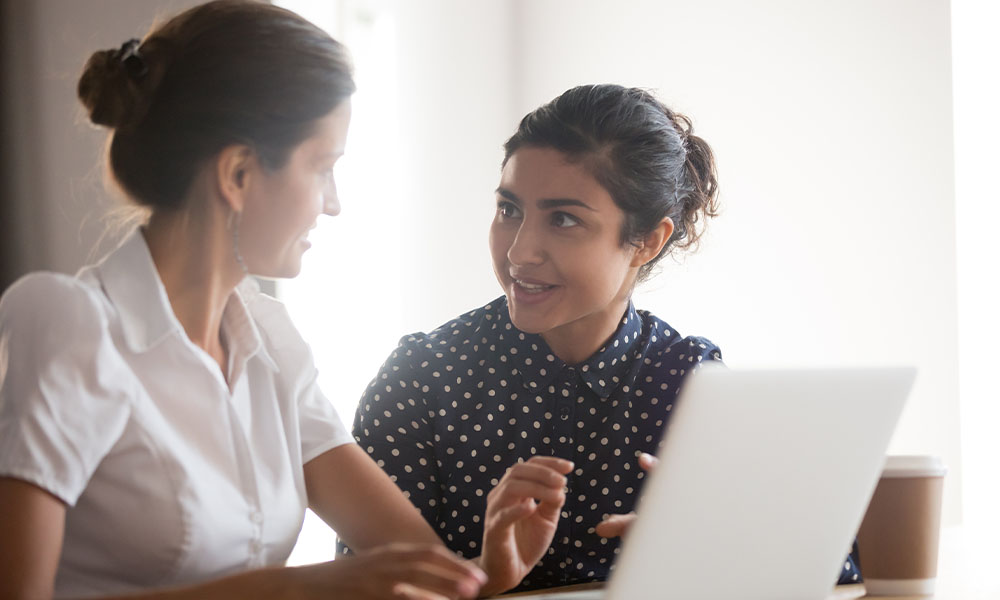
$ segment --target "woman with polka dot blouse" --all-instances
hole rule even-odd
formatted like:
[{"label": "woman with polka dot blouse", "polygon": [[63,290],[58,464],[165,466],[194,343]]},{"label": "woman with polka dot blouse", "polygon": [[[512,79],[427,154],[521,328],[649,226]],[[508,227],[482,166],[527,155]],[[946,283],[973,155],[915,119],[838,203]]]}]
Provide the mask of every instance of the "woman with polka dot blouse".
[{"label": "woman with polka dot blouse", "polygon": [[[478,559],[492,575],[487,587],[533,589],[607,578],[618,549],[618,537],[624,519],[614,516],[632,511],[641,489],[649,452],[654,454],[686,375],[706,360],[721,360],[720,349],[706,338],[683,336],[664,321],[631,305],[631,292],[665,254],[695,246],[705,220],[716,215],[716,176],[711,148],[693,133],[689,119],[668,109],[646,91],[611,85],[577,86],[526,116],[507,143],[489,238],[495,273],[505,295],[432,331],[405,336],[365,392],[354,420],[354,434],[362,447],[390,474],[455,553]],[[481,546],[485,530],[492,533],[488,547]],[[508,581],[494,581],[495,573],[507,573]]]}]

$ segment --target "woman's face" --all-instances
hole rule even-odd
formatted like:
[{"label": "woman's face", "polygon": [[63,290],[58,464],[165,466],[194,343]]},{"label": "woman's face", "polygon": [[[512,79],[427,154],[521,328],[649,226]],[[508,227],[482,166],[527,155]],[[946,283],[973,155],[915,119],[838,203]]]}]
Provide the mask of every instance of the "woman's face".
[{"label": "woman's face", "polygon": [[580,165],[569,163],[561,152],[546,148],[525,147],[516,151],[504,166],[496,197],[497,210],[490,232],[490,244],[495,273],[508,299],[511,318],[516,327],[529,333],[540,333],[552,345],[552,336],[569,340],[611,335],[624,310],[638,268],[632,266],[635,248],[620,243],[620,233],[625,216],[607,191]]},{"label": "woman's face", "polygon": [[267,277],[294,277],[300,272],[302,254],[311,246],[306,237],[320,214],[335,216],[341,211],[333,174],[333,166],[344,151],[351,112],[350,99],[343,101],[330,113],[317,121],[314,134],[294,148],[286,164],[278,170],[271,170],[261,167],[254,169],[250,175],[255,178],[242,214],[239,232],[241,253],[250,273]]}]

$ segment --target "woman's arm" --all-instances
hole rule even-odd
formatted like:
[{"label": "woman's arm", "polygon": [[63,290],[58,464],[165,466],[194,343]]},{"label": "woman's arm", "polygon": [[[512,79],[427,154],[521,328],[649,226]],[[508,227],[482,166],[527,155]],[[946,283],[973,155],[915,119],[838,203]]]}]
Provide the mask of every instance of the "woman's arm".
[{"label": "woman's arm", "polygon": [[[119,597],[115,600],[204,600],[238,598],[249,600],[277,600],[285,598],[349,598],[362,600],[397,599],[428,600],[444,598],[474,598],[485,578],[478,569],[452,555],[437,545],[393,544],[375,549],[353,558],[297,568],[268,568],[235,575],[194,586],[155,591]],[[65,505],[47,492],[31,484],[12,478],[0,477],[0,598],[14,600],[38,600],[52,597],[56,572],[64,534]]]},{"label": "woman's arm", "polygon": [[55,576],[62,545],[66,509],[62,501],[34,485],[12,478],[0,477],[0,598],[47,598],[52,596]]},{"label": "woman's arm", "polygon": [[[396,541],[401,541],[444,546],[433,530],[387,475],[355,444],[347,444],[328,451],[305,465],[305,475],[310,507],[357,551]],[[487,594],[495,594],[516,586],[538,561],[550,545],[564,500],[565,475],[572,469],[572,462],[552,457],[534,457],[511,468],[489,495],[484,534],[483,553],[475,562],[488,573],[489,581],[484,577],[477,580]]]},{"label": "woman's arm", "polygon": [[338,533],[356,552],[393,542],[406,542],[436,545],[444,545],[411,502],[407,499],[389,477],[361,448],[354,444],[344,444],[326,452],[305,464],[305,479],[310,508]]}]

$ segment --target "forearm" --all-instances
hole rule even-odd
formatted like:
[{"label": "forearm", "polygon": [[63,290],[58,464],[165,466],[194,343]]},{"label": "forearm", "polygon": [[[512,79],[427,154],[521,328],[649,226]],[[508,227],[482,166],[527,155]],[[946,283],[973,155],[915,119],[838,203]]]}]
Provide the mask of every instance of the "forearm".
[{"label": "forearm", "polygon": [[441,547],[409,544],[395,544],[382,547],[350,559],[297,567],[277,567],[248,572],[194,586],[104,599],[109,600],[227,600],[233,598],[255,600],[357,600],[362,598],[370,600],[399,598],[399,586],[404,586],[421,598],[474,598],[486,577],[482,572]]},{"label": "forearm", "polygon": [[272,567],[237,574],[190,586],[170,588],[119,596],[107,597],[103,600],[222,600],[236,598],[251,600],[290,600],[303,595],[295,593],[301,586],[308,584],[309,574],[301,568],[283,567]]},{"label": "forearm", "polygon": [[[398,488],[394,486],[368,497],[365,509],[368,516],[364,521],[352,526],[341,526],[337,528],[338,533],[356,553],[379,546],[392,543],[410,543],[434,545],[445,545],[409,500],[405,498]],[[393,483],[386,478],[389,484]]]},{"label": "forearm", "polygon": [[399,542],[440,545],[441,541],[414,506],[391,480],[358,446],[352,444],[336,448],[309,462],[305,468],[310,507],[326,522],[357,552],[390,543]]}]

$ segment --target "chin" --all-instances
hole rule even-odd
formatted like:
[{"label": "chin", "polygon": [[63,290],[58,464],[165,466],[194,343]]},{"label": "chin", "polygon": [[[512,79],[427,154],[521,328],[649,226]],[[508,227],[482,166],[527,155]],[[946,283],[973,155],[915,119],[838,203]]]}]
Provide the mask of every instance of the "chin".
[{"label": "chin", "polygon": [[263,270],[251,270],[251,274],[257,277],[265,279],[289,279],[297,277],[301,271],[301,263],[297,263],[293,265],[275,265]]},{"label": "chin", "polygon": [[287,279],[291,279],[297,277],[301,272],[301,266],[295,266],[297,267],[282,269],[274,278]]},{"label": "chin", "polygon": [[510,313],[511,322],[517,329],[525,333],[534,334],[541,334],[552,329],[552,325],[547,322],[542,322],[538,319],[525,318],[512,310]]}]

